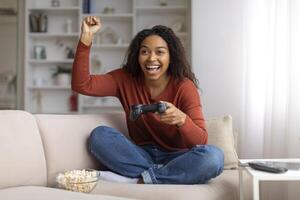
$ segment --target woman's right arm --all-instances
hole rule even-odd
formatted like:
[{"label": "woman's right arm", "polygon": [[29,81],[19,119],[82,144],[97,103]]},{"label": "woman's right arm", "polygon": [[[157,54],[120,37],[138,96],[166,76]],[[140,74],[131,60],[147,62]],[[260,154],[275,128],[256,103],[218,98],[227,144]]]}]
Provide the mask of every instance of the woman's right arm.
[{"label": "woman's right arm", "polygon": [[118,92],[117,85],[114,79],[111,74],[95,75],[90,75],[89,68],[89,58],[91,45],[94,34],[101,28],[100,20],[95,17],[88,17],[83,20],[81,28],[81,33],[80,40],[78,44],[74,60],[72,72],[72,90],[85,95],[96,96],[117,96]]}]

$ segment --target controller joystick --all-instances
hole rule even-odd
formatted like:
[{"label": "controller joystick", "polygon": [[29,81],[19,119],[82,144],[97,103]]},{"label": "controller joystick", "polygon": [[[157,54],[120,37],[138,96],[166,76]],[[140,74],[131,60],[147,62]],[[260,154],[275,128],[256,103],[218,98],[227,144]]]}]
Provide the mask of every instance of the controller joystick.
[{"label": "controller joystick", "polygon": [[154,113],[155,112],[161,113],[165,112],[165,111],[168,107],[166,103],[163,103],[162,102],[158,103],[145,105],[146,104],[140,104],[132,105],[131,107],[130,116],[130,120],[132,121],[136,121],[139,117],[141,115],[150,112]]}]

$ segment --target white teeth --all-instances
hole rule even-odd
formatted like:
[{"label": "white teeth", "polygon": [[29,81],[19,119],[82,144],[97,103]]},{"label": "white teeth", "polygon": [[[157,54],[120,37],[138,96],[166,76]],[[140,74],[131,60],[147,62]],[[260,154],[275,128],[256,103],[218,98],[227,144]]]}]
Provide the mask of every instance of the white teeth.
[{"label": "white teeth", "polygon": [[161,67],[159,66],[146,66],[146,69],[150,71],[154,71],[155,69],[155,71],[159,69]]},{"label": "white teeth", "polygon": [[148,68],[155,68],[160,67],[158,65],[155,65],[151,66],[145,66]]}]

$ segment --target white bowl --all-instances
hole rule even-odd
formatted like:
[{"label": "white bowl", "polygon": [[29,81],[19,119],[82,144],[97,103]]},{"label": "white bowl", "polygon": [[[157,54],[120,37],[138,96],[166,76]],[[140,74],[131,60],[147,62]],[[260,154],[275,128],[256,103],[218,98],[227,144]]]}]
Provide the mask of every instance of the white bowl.
[{"label": "white bowl", "polygon": [[89,193],[97,184],[100,178],[100,172],[96,170],[84,169],[82,170],[72,170],[61,173],[58,174],[56,178],[57,184],[58,182],[58,187],[64,189],[79,192]]}]

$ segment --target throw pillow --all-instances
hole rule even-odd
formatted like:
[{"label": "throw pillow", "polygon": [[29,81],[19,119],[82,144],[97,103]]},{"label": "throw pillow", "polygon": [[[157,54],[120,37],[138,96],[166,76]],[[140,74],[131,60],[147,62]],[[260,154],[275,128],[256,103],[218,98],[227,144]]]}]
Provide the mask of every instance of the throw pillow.
[{"label": "throw pillow", "polygon": [[211,144],[216,146],[220,148],[224,151],[224,169],[233,169],[238,167],[238,157],[235,148],[234,142],[234,138],[232,124],[232,117],[229,115],[220,118],[210,119],[209,118],[206,122],[207,129],[208,133],[208,144]]}]

